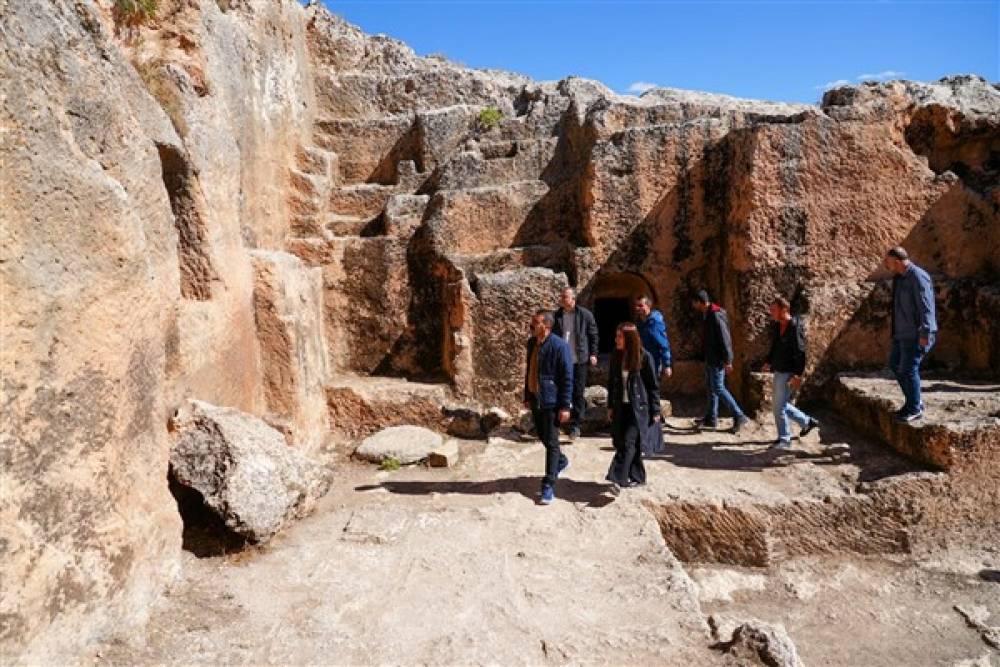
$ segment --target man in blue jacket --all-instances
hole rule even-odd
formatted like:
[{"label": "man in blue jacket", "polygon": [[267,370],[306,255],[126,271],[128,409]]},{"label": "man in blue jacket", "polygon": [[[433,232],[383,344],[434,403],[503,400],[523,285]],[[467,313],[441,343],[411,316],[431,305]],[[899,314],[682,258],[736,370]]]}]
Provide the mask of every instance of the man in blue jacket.
[{"label": "man in blue jacket", "polygon": [[569,467],[569,460],[560,452],[559,439],[559,424],[569,421],[573,387],[573,364],[571,350],[565,340],[551,334],[554,323],[554,316],[550,311],[540,310],[533,317],[531,322],[532,336],[527,343],[527,364],[524,388],[524,403],[532,412],[537,433],[546,450],[546,462],[541,495],[541,504],[551,504],[555,498],[555,483],[560,474]]},{"label": "man in blue jacket", "polygon": [[904,395],[905,403],[895,414],[895,420],[902,422],[911,422],[923,416],[919,370],[923,360],[935,343],[937,328],[933,282],[928,273],[911,262],[905,249],[896,247],[889,250],[884,261],[885,265],[894,275],[892,282],[893,303],[891,317],[892,346],[889,365]]},{"label": "man in blue jacket", "polygon": [[652,302],[649,296],[643,295],[635,299],[633,306],[634,318],[644,349],[652,355],[657,375],[664,375],[669,378],[672,374],[672,355],[665,321],[661,311],[652,308]]}]

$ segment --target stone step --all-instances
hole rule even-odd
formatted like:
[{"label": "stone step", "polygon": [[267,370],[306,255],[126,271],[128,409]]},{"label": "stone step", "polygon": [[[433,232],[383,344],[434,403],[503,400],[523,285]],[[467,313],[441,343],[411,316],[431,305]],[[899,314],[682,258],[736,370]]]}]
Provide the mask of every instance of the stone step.
[{"label": "stone step", "polygon": [[338,153],[316,146],[299,146],[296,156],[296,163],[299,170],[304,173],[317,176],[325,177],[329,179],[338,173]]},{"label": "stone step", "polygon": [[339,375],[326,384],[326,391],[331,423],[331,430],[335,437],[351,440],[361,438],[387,427],[401,425],[415,425],[467,437],[474,437],[476,429],[468,428],[471,421],[478,428],[481,420],[485,431],[490,417],[478,406],[457,400],[451,387],[445,384],[425,383],[394,377],[355,375]]},{"label": "stone step", "polygon": [[379,235],[382,229],[379,216],[371,217],[337,214],[335,213],[327,215],[325,227],[334,237],[369,237]]},{"label": "stone step", "polygon": [[895,450],[924,464],[945,470],[970,469],[983,466],[1000,469],[1000,383],[977,383],[948,379],[923,379],[922,391],[925,410],[923,419],[904,424],[895,422],[892,413],[902,402],[902,395],[895,380],[880,374],[839,374],[834,382],[833,402],[843,418],[859,430],[880,439]]},{"label": "stone step", "polygon": [[432,177],[432,183],[436,189],[454,189],[504,185],[510,182],[539,180],[555,153],[556,139],[537,140],[479,143],[476,149],[456,153],[436,170]]},{"label": "stone step", "polygon": [[336,188],[331,192],[329,211],[334,214],[362,218],[373,218],[379,215],[384,209],[389,198],[398,191],[397,186],[366,183],[347,185]]}]

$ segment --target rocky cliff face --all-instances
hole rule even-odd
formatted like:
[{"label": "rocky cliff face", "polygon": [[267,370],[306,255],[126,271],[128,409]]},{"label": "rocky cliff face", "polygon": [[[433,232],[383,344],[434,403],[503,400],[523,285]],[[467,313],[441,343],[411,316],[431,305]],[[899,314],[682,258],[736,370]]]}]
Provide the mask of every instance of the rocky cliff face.
[{"label": "rocky cliff face", "polygon": [[879,366],[884,356],[887,293],[876,272],[886,247],[902,242],[938,279],[942,332],[935,362],[965,373],[995,373],[1000,364],[1000,189],[1000,90],[977,77],[844,88],[828,92],[819,106],[775,104],[657,88],[640,98],[618,96],[597,83],[573,78],[546,84],[505,72],[471,70],[437,58],[422,58],[394,39],[368,36],[316,6],[303,7],[289,0],[168,0],[155,20],[129,34],[114,24],[109,0],[78,2],[9,3],[2,14],[3,147],[0,295],[2,299],[2,594],[2,653],[32,660],[53,660],[106,631],[136,623],[177,569],[181,527],[167,484],[168,418],[189,398],[260,415],[305,454],[317,450],[328,432],[327,388],[347,375],[381,375],[444,383],[445,391],[486,403],[516,406],[528,312],[554,303],[559,286],[575,285],[606,327],[614,327],[631,297],[648,291],[668,318],[679,367],[671,390],[697,391],[692,369],[699,338],[687,294],[705,285],[732,314],[738,357],[736,382],[743,387],[765,346],[766,305],[778,290],[807,315],[817,387],[835,368]]}]

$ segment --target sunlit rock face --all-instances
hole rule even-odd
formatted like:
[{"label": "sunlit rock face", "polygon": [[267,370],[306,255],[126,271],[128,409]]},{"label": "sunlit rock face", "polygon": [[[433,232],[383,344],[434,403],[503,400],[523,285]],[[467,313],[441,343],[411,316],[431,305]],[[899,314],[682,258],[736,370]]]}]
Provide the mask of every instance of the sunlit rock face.
[{"label": "sunlit rock face", "polygon": [[529,314],[555,304],[560,287],[574,285],[606,333],[627,316],[630,298],[648,292],[668,322],[678,371],[664,393],[698,393],[699,323],[688,305],[691,290],[704,287],[730,312],[737,355],[733,383],[748,397],[750,372],[766,348],[766,307],[776,292],[791,298],[808,323],[813,390],[838,370],[880,366],[887,350],[888,294],[878,270],[886,248],[901,243],[937,278],[942,340],[929,363],[964,375],[994,374],[1000,365],[998,314],[1000,90],[977,77],[955,77],[932,84],[901,82],[834,89],[817,106],[771,103],[666,89],[631,98],[577,77],[545,84],[508,72],[472,70],[439,58],[422,58],[392,38],[369,36],[322,9],[286,0],[162,1],[157,20],[136,28],[116,25],[110,2],[8,3],[2,15],[2,222],[0,226],[2,535],[0,652],[31,662],[59,662],[89,640],[143,622],[150,603],[177,573],[182,525],[167,485],[171,417],[189,398],[261,418],[306,456],[315,453],[332,433],[351,438],[399,423],[399,394],[412,424],[445,425],[439,405],[456,399],[517,412]]}]

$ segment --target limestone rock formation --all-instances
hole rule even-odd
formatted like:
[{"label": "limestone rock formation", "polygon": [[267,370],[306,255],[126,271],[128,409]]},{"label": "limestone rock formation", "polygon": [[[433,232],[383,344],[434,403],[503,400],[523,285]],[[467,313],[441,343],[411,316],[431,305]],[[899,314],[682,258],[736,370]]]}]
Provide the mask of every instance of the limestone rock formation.
[{"label": "limestone rock formation", "polygon": [[231,408],[222,408],[192,399],[175,414],[171,421],[175,439],[170,454],[170,475],[181,485],[199,492],[205,505],[222,519],[228,529],[254,543],[266,542],[291,520],[308,514],[329,487],[330,475],[323,467],[287,445],[282,434],[261,420]]},{"label": "limestone rock formation", "polygon": [[774,625],[755,620],[751,620],[738,625],[732,633],[731,639],[723,644],[723,648],[727,655],[731,656],[741,665],[759,665],[769,667],[803,667],[794,644],[782,625]]},{"label": "limestone rock formation", "polygon": [[[1000,188],[1000,89],[977,76],[956,76],[933,83],[896,82],[837,88],[816,105],[790,105],[660,88],[635,98],[579,78],[540,83],[513,73],[470,69],[437,57],[422,58],[393,38],[367,35],[320,7],[287,0],[163,0],[155,20],[135,27],[116,25],[111,0],[8,3],[0,16],[0,76],[4,82],[0,246],[0,375],[0,484],[3,488],[0,653],[29,662],[62,662],[87,640],[141,623],[149,604],[177,572],[181,525],[167,488],[168,416],[192,397],[264,419],[283,433],[286,447],[311,453],[327,440],[354,442],[385,427],[412,424],[447,430],[443,405],[459,403],[481,412],[488,404],[518,415],[528,317],[537,308],[554,306],[560,287],[574,285],[608,339],[635,294],[649,293],[666,316],[675,353],[675,373],[664,392],[697,392],[698,321],[688,306],[687,292],[706,286],[731,315],[737,352],[733,383],[744,398],[757,395],[751,374],[766,348],[766,307],[776,290],[790,297],[806,319],[810,339],[807,396],[822,397],[836,371],[884,365],[889,294],[878,266],[886,248],[901,242],[936,279],[941,332],[929,365],[947,373],[995,379],[1000,363]],[[995,449],[979,447],[983,460],[995,464]]]},{"label": "limestone rock formation", "polygon": [[355,451],[355,456],[363,460],[378,463],[391,459],[403,464],[415,463],[427,459],[431,453],[441,447],[444,441],[442,437],[433,431],[419,426],[406,425],[387,428],[365,439]]}]

